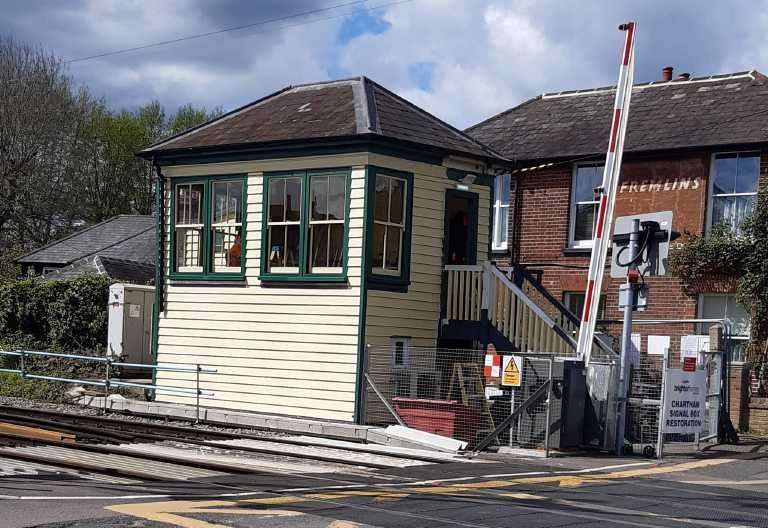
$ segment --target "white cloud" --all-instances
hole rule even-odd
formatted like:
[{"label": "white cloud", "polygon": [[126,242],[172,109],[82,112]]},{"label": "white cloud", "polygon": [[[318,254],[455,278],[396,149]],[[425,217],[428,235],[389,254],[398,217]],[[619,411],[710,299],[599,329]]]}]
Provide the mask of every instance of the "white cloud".
[{"label": "white cloud", "polygon": [[[170,108],[188,102],[209,107],[222,105],[228,110],[291,83],[328,79],[329,72],[367,75],[455,125],[464,127],[545,91],[592,87],[615,82],[621,38],[616,26],[630,18],[638,21],[637,80],[657,79],[662,66],[669,64],[698,75],[767,67],[768,0],[747,3],[733,0],[710,3],[703,10],[700,2],[657,0],[643,2],[590,0],[415,0],[373,12],[390,25],[382,34],[362,34],[341,46],[338,39],[342,17],[296,26],[307,20],[296,20],[71,64],[71,74],[115,106],[137,106],[157,97]],[[235,0],[167,0],[160,2],[133,0],[40,0],[24,3],[0,0],[0,33],[44,46],[69,59],[228,27],[329,6],[332,0],[261,0],[252,3]],[[433,76],[427,89],[409,75],[409,66],[418,63],[431,63]],[[334,11],[312,19],[340,14]]]}]

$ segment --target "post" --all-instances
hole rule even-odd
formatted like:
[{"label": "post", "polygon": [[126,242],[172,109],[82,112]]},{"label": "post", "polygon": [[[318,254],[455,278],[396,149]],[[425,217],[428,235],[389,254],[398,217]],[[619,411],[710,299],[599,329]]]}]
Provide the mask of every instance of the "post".
[{"label": "post", "polygon": [[[626,284],[628,288],[628,294],[624,308],[620,363],[618,390],[617,427],[617,435],[616,454],[621,456],[623,452],[626,422],[627,384],[628,366],[631,348],[632,320],[633,311],[636,303],[637,285],[628,278]],[[627,271],[628,275],[636,271],[637,267],[635,261],[638,255],[640,232],[640,219],[633,219],[629,245],[629,263]]]},{"label": "post", "polygon": [[110,382],[111,372],[111,358],[107,357],[105,364],[105,372],[104,389],[105,387],[104,394],[103,413],[107,415],[108,409],[108,402]]},{"label": "post", "polygon": [[549,381],[549,386],[547,391],[546,408],[545,440],[545,458],[549,458],[550,444],[550,435],[551,403],[553,380],[552,378],[553,374],[553,358],[549,358],[549,371],[548,375]]},{"label": "post", "polygon": [[200,396],[201,392],[200,385],[200,381],[201,365],[196,363],[196,418],[195,422],[197,425],[200,421]]},{"label": "post", "polygon": [[669,348],[666,348],[664,352],[662,371],[661,392],[658,419],[657,444],[657,459],[661,462],[663,458],[663,451],[664,435],[663,430],[664,412],[666,393],[666,384],[669,361]]},{"label": "post", "polygon": [[22,379],[24,379],[26,375],[26,353],[24,350],[20,350],[20,367],[21,375]]}]

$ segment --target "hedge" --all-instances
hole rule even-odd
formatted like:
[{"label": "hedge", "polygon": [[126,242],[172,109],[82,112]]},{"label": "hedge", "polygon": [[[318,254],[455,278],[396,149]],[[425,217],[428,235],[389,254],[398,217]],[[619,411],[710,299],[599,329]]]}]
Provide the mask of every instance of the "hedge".
[{"label": "hedge", "polygon": [[88,352],[99,355],[103,354],[106,344],[108,314],[107,307],[110,279],[102,276],[90,275],[69,280],[47,281],[36,279],[14,281],[0,285],[0,347],[7,350],[21,348],[63,352]]}]

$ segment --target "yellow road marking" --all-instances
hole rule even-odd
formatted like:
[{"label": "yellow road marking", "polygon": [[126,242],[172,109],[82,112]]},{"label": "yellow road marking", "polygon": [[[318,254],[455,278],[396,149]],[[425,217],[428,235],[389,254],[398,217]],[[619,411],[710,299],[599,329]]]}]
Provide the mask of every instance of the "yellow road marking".
[{"label": "yellow road marking", "polygon": [[[686,471],[733,462],[733,459],[706,459],[682,463],[610,472],[605,474],[561,475],[551,475],[536,477],[527,477],[505,480],[493,480],[437,486],[412,486],[395,491],[374,488],[361,490],[348,490],[331,493],[314,493],[303,495],[293,495],[226,501],[172,501],[114,505],[106,508],[112,511],[159,522],[164,522],[186,528],[227,528],[221,525],[180,516],[184,513],[213,513],[276,516],[303,515],[301,513],[285,510],[254,510],[248,505],[278,506],[312,501],[335,500],[357,497],[370,497],[377,502],[396,501],[414,494],[424,494],[447,495],[489,489],[496,489],[528,484],[555,484],[559,487],[570,488],[588,484],[606,483],[613,480],[642,477]],[[545,499],[541,495],[511,492],[498,495],[518,500]],[[335,528],[354,527],[356,524],[330,524]],[[722,483],[718,481],[693,481],[690,483]],[[743,484],[767,483],[768,481],[750,481]]]}]

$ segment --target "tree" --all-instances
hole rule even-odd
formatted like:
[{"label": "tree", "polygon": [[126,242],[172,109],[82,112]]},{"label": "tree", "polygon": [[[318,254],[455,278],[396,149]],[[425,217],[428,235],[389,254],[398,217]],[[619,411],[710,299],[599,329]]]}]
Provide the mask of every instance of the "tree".
[{"label": "tree", "polygon": [[186,103],[169,117],[159,101],[153,101],[137,109],[116,111],[110,108],[104,99],[95,98],[87,88],[75,89],[61,59],[41,49],[0,37],[0,268],[5,276],[12,268],[12,258],[63,235],[80,225],[99,222],[117,214],[152,214],[154,180],[150,164],[134,155],[149,145],[221,114],[220,107],[210,111]]}]

